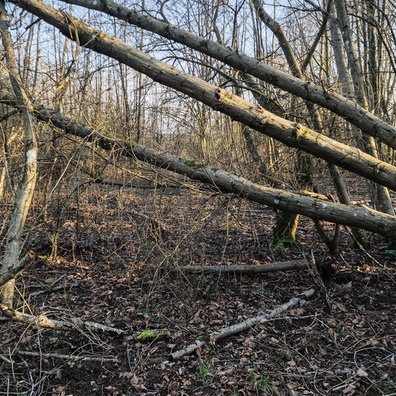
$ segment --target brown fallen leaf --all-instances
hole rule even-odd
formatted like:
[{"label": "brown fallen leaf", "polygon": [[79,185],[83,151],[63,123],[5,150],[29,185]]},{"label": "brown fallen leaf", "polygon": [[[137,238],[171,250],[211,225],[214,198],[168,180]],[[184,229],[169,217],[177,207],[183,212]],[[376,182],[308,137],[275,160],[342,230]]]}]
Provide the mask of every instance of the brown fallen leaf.
[{"label": "brown fallen leaf", "polygon": [[357,376],[362,377],[368,377],[368,373],[362,369],[359,368],[356,373]]}]

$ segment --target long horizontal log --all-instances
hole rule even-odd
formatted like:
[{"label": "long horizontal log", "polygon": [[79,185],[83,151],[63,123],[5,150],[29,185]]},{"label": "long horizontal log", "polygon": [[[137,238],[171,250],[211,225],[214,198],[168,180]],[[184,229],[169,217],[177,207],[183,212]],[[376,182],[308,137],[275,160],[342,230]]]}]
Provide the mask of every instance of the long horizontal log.
[{"label": "long horizontal log", "polygon": [[290,75],[231,48],[199,36],[170,24],[115,3],[110,0],[61,0],[64,2],[104,12],[112,16],[142,28],[206,54],[232,67],[250,74],[270,84],[323,107],[342,117],[369,135],[379,139],[391,147],[396,148],[396,128],[366,110],[355,102],[333,92],[326,91],[321,87]]},{"label": "long horizontal log", "polygon": [[[360,228],[380,234],[390,238],[396,239],[396,217],[376,211],[366,206],[346,205],[317,198],[303,193],[301,194],[263,186],[249,181],[231,173],[155,150],[148,147],[117,139],[112,139],[98,133],[91,127],[75,121],[53,110],[47,109],[41,106],[35,113],[38,118],[46,122],[50,122],[55,126],[73,135],[78,136],[89,141],[94,141],[102,148],[106,150],[115,150],[124,156],[140,160],[213,186],[218,190],[227,193],[231,193],[274,208],[304,215],[314,219],[319,219],[354,227]],[[11,105],[18,106],[18,104],[9,93],[0,92],[0,100]]]},{"label": "long horizontal log", "polygon": [[174,271],[181,271],[185,273],[246,273],[244,274],[263,273],[291,270],[302,269],[306,269],[308,266],[306,260],[302,259],[303,260],[295,260],[284,262],[276,262],[268,264],[258,265],[224,265],[202,266],[181,266],[175,267]]},{"label": "long horizontal log", "polygon": [[199,101],[264,134],[274,138],[289,146],[298,148],[392,189],[396,191],[396,167],[371,156],[356,148],[351,147],[316,132],[301,124],[288,121],[269,112],[264,109],[249,102],[234,94],[181,71],[144,53],[117,39],[103,32],[96,30],[70,15],[55,9],[38,0],[11,0],[11,1],[56,27],[67,37],[75,41],[80,45],[115,59],[148,76],[159,83],[175,89]]}]

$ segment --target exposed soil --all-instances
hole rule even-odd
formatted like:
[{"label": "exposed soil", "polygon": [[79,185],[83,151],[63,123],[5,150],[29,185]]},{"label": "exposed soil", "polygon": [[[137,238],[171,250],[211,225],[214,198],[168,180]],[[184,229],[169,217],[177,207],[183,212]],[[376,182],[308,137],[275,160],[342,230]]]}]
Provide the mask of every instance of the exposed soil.
[{"label": "exposed soil", "polygon": [[[56,209],[47,215],[50,220],[35,220],[30,238],[37,257],[34,263],[18,280],[19,302],[18,309],[27,313],[44,314],[56,319],[93,321],[124,330],[125,334],[117,336],[86,331],[64,332],[43,329],[2,319],[1,327],[0,394],[19,395],[233,395],[396,395],[396,271],[395,251],[387,251],[385,241],[370,235],[370,248],[364,249],[355,248],[348,229],[341,229],[340,254],[330,255],[316,233],[311,219],[301,218],[298,234],[298,246],[287,247],[279,256],[274,256],[271,243],[272,210],[235,197],[228,198],[208,192],[174,189],[132,189],[119,192],[94,186],[80,195],[78,203],[73,204],[60,234],[57,256],[52,258],[49,238],[56,224]],[[304,304],[249,330],[206,346],[178,361],[170,361],[169,354],[212,332],[256,315],[284,303],[313,286],[317,291],[315,296]],[[186,274],[173,270],[181,265],[264,264],[312,256],[320,266],[328,269],[320,279],[308,270],[248,275]],[[135,338],[147,329],[168,329],[171,337],[143,343]],[[326,224],[328,231],[333,231],[333,225]]]}]

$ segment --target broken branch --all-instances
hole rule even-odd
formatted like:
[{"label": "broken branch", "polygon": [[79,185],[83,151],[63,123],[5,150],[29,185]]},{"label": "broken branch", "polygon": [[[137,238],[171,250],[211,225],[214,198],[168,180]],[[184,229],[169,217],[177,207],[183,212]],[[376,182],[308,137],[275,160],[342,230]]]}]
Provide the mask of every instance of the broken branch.
[{"label": "broken branch", "polygon": [[0,275],[0,287],[2,286],[12,279],[16,278],[17,275],[24,270],[31,264],[35,257],[35,256],[34,252],[30,251],[20,260],[18,264],[11,268],[7,271]]},{"label": "broken branch", "polygon": [[184,356],[190,354],[200,348],[209,343],[214,343],[218,340],[225,338],[232,335],[237,334],[250,328],[255,325],[262,323],[275,316],[297,305],[308,298],[314,295],[314,289],[309,289],[301,294],[299,297],[295,297],[291,299],[286,303],[278,306],[271,310],[263,314],[246,320],[242,322],[222,329],[209,335],[203,340],[198,340],[184,348],[173,353],[171,355],[172,360],[178,360]]},{"label": "broken branch", "polygon": [[88,361],[93,362],[99,362],[103,363],[108,362],[114,362],[116,363],[120,361],[119,359],[115,358],[96,357],[88,356],[68,355],[57,353],[46,353],[30,351],[16,351],[16,354],[23,356],[27,356],[44,358],[48,359],[49,358],[61,359],[82,362]]},{"label": "broken branch", "polygon": [[304,269],[308,268],[307,261],[303,259],[299,260],[295,260],[283,262],[276,262],[268,264],[258,265],[225,265],[203,266],[181,266],[174,269],[176,271],[181,271],[187,273],[255,273],[261,273],[281,271],[289,270]]},{"label": "broken branch", "polygon": [[82,331],[82,330],[107,332],[119,334],[123,334],[125,332],[120,329],[114,328],[94,322],[77,320],[69,321],[57,320],[48,318],[46,315],[41,315],[35,316],[19,312],[14,309],[10,308],[5,305],[1,304],[0,309],[3,315],[9,319],[18,322],[30,324],[49,329],[67,331]]}]

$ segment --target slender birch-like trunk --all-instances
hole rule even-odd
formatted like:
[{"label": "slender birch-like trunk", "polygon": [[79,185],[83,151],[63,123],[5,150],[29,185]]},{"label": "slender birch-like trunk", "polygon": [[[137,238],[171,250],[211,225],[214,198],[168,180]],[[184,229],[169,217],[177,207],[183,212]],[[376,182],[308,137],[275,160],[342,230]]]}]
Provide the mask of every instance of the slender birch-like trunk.
[{"label": "slender birch-like trunk", "polygon": [[[32,115],[32,106],[26,94],[19,74],[11,35],[8,29],[9,23],[5,8],[4,0],[0,0],[0,32],[11,83],[16,97],[19,103],[22,114],[24,126],[25,156],[25,164],[22,177],[17,190],[14,201],[14,210],[9,222],[2,266],[2,273],[13,272],[16,268],[20,267],[22,244],[22,235],[28,211],[33,197],[37,176],[37,150],[38,152],[35,130],[36,126],[35,119]],[[14,278],[6,283],[1,289],[1,293],[0,297],[3,305],[13,307],[15,280]]]}]

